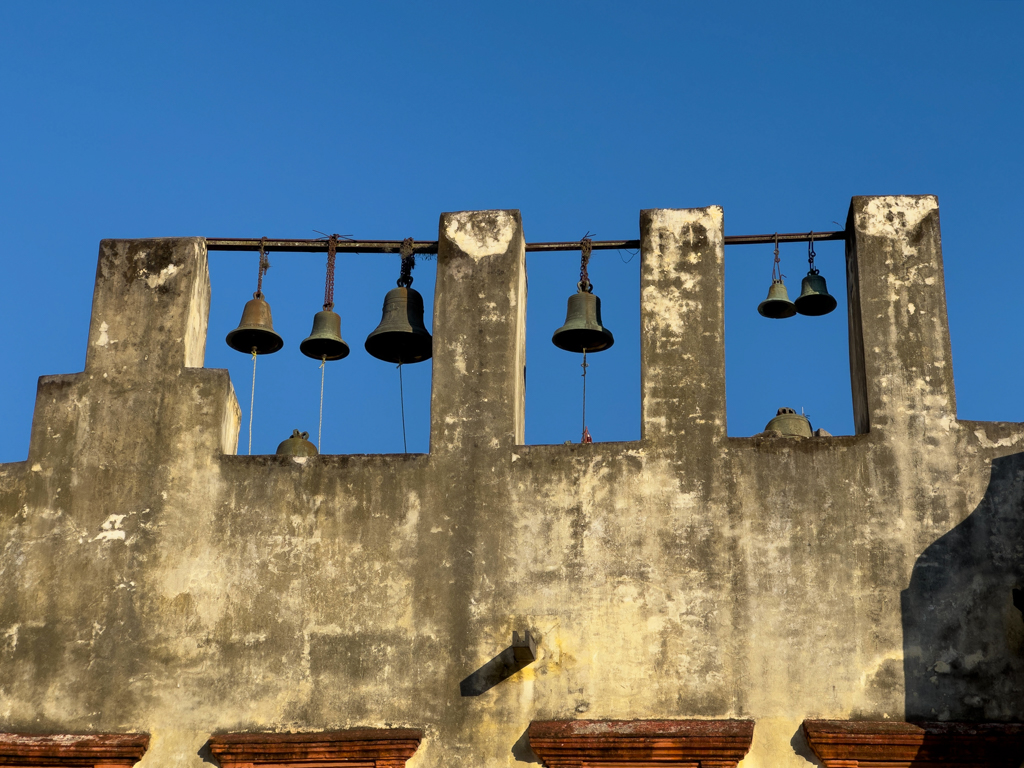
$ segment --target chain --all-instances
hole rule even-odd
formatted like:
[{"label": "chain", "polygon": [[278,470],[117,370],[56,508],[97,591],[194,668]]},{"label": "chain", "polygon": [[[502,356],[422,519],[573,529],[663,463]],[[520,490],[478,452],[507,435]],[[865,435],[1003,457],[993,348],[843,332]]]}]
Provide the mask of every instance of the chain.
[{"label": "chain", "polygon": [[809,274],[814,275],[819,275],[819,270],[815,267],[814,260],[816,255],[814,250],[813,241],[813,230],[809,234],[809,249],[808,254],[809,270]]},{"label": "chain", "polygon": [[579,290],[584,292],[593,293],[593,286],[589,279],[588,266],[592,251],[592,239],[586,236],[580,240],[581,248],[581,257],[580,280],[578,284]]},{"label": "chain", "polygon": [[328,245],[328,253],[325,284],[325,292],[323,308],[325,311],[333,309],[334,304],[333,300],[335,272],[336,250],[339,235],[333,234],[329,236]]},{"label": "chain", "polygon": [[400,248],[400,252],[402,259],[400,276],[397,282],[397,286],[409,288],[413,285],[413,279],[411,273],[415,266],[414,243],[414,239],[410,237],[403,240]]},{"label": "chain", "polygon": [[257,291],[254,298],[262,298],[262,284],[265,273],[270,267],[269,260],[266,254],[266,245],[268,238],[264,236],[261,240]]}]

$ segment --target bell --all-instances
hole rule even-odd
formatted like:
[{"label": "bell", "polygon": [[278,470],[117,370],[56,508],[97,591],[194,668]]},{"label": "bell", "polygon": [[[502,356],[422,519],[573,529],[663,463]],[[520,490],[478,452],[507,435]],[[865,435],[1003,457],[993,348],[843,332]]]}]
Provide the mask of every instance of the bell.
[{"label": "bell", "polygon": [[270,304],[265,301],[262,293],[256,292],[253,299],[246,303],[239,325],[226,335],[226,343],[233,349],[248,354],[254,350],[258,354],[270,354],[283,348],[283,339],[273,330]]},{"label": "bell", "polygon": [[291,437],[281,442],[276,451],[276,455],[294,456],[305,457],[318,455],[318,450],[312,443],[308,441],[309,433],[300,431],[295,428]]},{"label": "bell", "polygon": [[565,324],[553,333],[552,342],[557,348],[572,352],[598,352],[609,348],[615,343],[611,331],[602,325],[600,299],[592,293],[581,290],[569,297],[567,304],[567,314]]},{"label": "bell", "polygon": [[777,414],[766,426],[765,431],[774,430],[782,433],[783,437],[806,438],[812,437],[812,429],[809,421],[806,416],[796,413],[793,408],[778,408]]},{"label": "bell", "polygon": [[299,347],[302,354],[317,360],[325,359],[331,361],[343,359],[349,354],[350,348],[341,336],[341,320],[338,314],[330,310],[325,310],[315,313],[311,334],[300,343]]},{"label": "bell", "polygon": [[813,270],[803,278],[801,295],[794,302],[797,312],[803,315],[812,316],[819,316],[827,314],[834,310],[837,305],[837,300],[828,293],[825,278]]},{"label": "bell", "polygon": [[789,299],[787,290],[781,279],[773,279],[767,298],[758,305],[758,313],[765,317],[775,319],[789,318],[796,314],[796,307]]},{"label": "bell", "polygon": [[369,334],[364,345],[367,352],[377,359],[398,364],[415,363],[429,359],[432,355],[432,338],[423,323],[424,309],[422,297],[414,288],[398,287],[388,291],[384,301],[382,319],[377,328]]}]

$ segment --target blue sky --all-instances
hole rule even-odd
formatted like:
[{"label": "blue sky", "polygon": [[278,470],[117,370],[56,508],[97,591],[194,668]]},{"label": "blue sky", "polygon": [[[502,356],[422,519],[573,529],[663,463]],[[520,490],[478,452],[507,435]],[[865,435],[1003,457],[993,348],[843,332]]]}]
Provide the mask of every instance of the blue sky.
[{"label": "blue sky", "polygon": [[[980,0],[974,3],[329,3],[7,3],[0,6],[0,231],[3,237],[0,313],[5,341],[0,377],[0,462],[26,458],[37,377],[82,370],[99,239],[179,235],[311,238],[320,230],[361,238],[434,240],[442,211],[518,207],[528,241],[636,238],[641,208],[723,205],[726,235],[840,229],[853,194],[932,194],[939,196],[959,416],[1022,422],[1020,330],[1024,325],[1024,248],[1017,237],[1023,207],[1024,1]],[[733,246],[726,249],[726,343],[729,434],[759,432],[780,405],[806,410],[815,427],[852,434],[842,245],[822,243],[817,261],[841,307],[829,317],[768,321],[755,314],[770,282],[770,246]],[[323,450],[330,453],[396,452],[402,450],[397,371],[363,353],[362,342],[379,321],[381,300],[398,275],[397,256],[339,256],[336,301],[352,356],[327,368]],[[270,452],[296,427],[316,433],[320,370],[297,351],[322,300],[324,256],[273,254],[265,288],[286,349],[259,362],[253,452]],[[578,253],[529,256],[527,443],[579,440],[579,359],[549,344],[577,280]],[[588,423],[596,441],[639,437],[639,259],[612,251],[595,254],[591,274],[617,345],[589,360]],[[255,254],[212,253],[213,300],[206,366],[229,368],[247,420],[250,362],[222,342],[255,287]],[[427,450],[430,369],[425,363],[404,371],[409,450]],[[782,246],[783,269],[794,297],[805,268],[806,246]],[[415,283],[432,307],[433,263],[420,261]]]}]

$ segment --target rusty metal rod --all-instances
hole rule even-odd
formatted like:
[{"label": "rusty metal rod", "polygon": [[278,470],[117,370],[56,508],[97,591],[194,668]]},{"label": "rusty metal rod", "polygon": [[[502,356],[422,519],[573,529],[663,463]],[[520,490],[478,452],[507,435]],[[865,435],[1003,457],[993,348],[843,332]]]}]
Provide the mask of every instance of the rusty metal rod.
[{"label": "rusty metal rod", "polygon": [[[400,253],[402,240],[339,240],[335,249],[339,252],[380,253]],[[268,252],[327,252],[328,241],[324,239],[304,240],[288,240],[268,239],[264,245]],[[207,249],[211,251],[258,251],[261,243],[260,238],[206,238]],[[845,231],[826,231],[810,233],[778,233],[778,242],[809,242],[812,233],[816,242],[845,240]],[[580,249],[580,241],[525,243],[526,252],[546,252],[575,251]],[[725,245],[774,244],[777,234],[772,234],[724,236]],[[634,250],[640,248],[640,240],[609,240],[605,241],[592,241],[592,249],[597,250]],[[436,254],[438,247],[437,241],[415,241],[414,254]]]}]

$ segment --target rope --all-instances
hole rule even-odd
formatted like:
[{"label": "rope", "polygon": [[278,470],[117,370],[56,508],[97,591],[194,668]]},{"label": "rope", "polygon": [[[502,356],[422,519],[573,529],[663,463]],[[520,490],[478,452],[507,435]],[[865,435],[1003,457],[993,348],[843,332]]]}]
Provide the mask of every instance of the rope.
[{"label": "rope", "polygon": [[581,241],[581,257],[580,280],[578,286],[581,291],[592,293],[593,286],[589,279],[588,266],[592,251],[592,240],[589,236],[585,236]]},{"label": "rope", "polygon": [[326,356],[325,354],[320,365],[321,373],[320,402],[319,412],[318,435],[317,447],[318,452],[322,453],[321,443],[322,437],[322,423],[323,405],[324,383]]},{"label": "rope", "polygon": [[404,390],[402,378],[402,365],[400,362],[397,367],[399,372],[400,386],[400,397],[401,413],[403,442],[403,451],[407,454],[406,428],[404,410]]},{"label": "rope", "polygon": [[268,238],[264,236],[261,238],[258,281],[256,296],[258,298],[262,297],[262,284],[265,273],[270,267],[269,260],[266,254],[265,248]]},{"label": "rope", "polygon": [[583,380],[583,398],[582,421],[582,434],[581,443],[593,443],[586,425],[586,373],[589,366],[586,360],[586,348],[583,349],[583,360],[582,364],[583,372],[582,376]]},{"label": "rope", "polygon": [[257,354],[256,347],[252,347],[253,370],[251,390],[251,396],[249,422],[248,437],[248,455],[251,455],[252,433],[253,414],[254,404],[254,394],[256,375],[256,368]]},{"label": "rope", "polygon": [[328,253],[325,286],[325,292],[323,308],[325,311],[333,309],[334,304],[333,300],[335,271],[336,251],[339,235],[333,234],[329,236],[328,247]]},{"label": "rope", "polygon": [[412,270],[415,266],[414,243],[414,239],[410,237],[403,240],[400,249],[400,253],[402,258],[400,277],[397,282],[398,287],[411,287],[413,283],[413,279],[411,275]]}]

